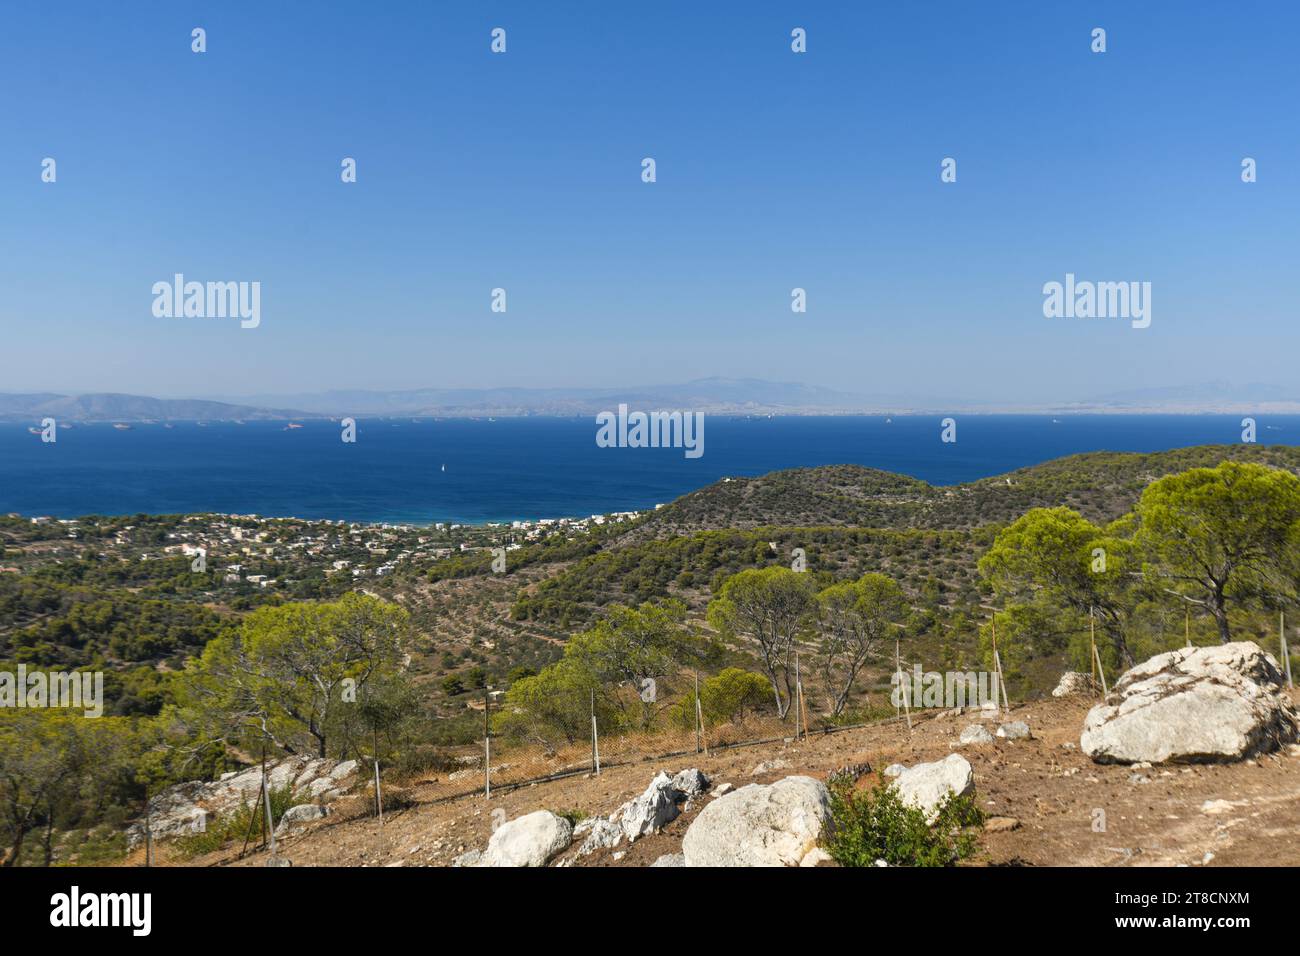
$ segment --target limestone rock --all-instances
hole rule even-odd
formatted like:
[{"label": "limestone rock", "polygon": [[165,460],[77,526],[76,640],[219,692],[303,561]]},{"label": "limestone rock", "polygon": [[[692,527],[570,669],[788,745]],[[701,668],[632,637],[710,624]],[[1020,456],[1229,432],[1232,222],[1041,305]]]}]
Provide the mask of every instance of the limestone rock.
[{"label": "limestone rock", "polygon": [[1094,693],[1095,685],[1091,675],[1082,672],[1068,671],[1063,673],[1056,688],[1052,691],[1052,695],[1057,698],[1074,695],[1085,695]]},{"label": "limestone rock", "polygon": [[1283,690],[1283,679],[1273,658],[1249,641],[1208,647],[1186,648],[1160,654],[1124,673],[1104,703],[1094,706],[1087,715],[1080,741],[1081,750],[1100,763],[1137,763],[1234,761],[1277,748],[1300,737],[1300,716]]},{"label": "limestone rock", "polygon": [[995,733],[996,737],[1008,739],[1012,740],[1017,739],[1026,739],[1030,737],[1030,729],[1027,723],[1023,721],[1013,721],[1000,724]]},{"label": "limestone rock", "polygon": [[315,804],[302,804],[290,808],[282,816],[276,827],[277,835],[310,822],[324,818],[328,813],[328,808]]},{"label": "limestone rock", "polygon": [[959,754],[952,754],[940,761],[918,764],[903,771],[894,782],[902,801],[923,811],[931,823],[937,815],[940,805],[949,797],[969,794],[974,788],[973,772],[970,763]]},{"label": "limestone rock", "polygon": [[691,867],[796,866],[815,848],[822,833],[831,826],[829,791],[822,782],[808,776],[791,776],[770,785],[749,784],[713,801],[700,812],[685,834],[682,845],[686,865]]},{"label": "limestone rock", "polygon": [[679,811],[677,806],[683,795],[674,787],[672,778],[660,771],[641,795],[624,805],[617,814],[617,822],[629,843],[657,831],[677,817]]},{"label": "limestone rock", "polygon": [[959,740],[962,745],[989,744],[996,742],[994,736],[981,724],[971,724],[962,730]]},{"label": "limestone rock", "polygon": [[568,820],[546,810],[538,810],[502,824],[493,832],[486,849],[476,865],[488,867],[541,867],[570,845],[573,828]]}]

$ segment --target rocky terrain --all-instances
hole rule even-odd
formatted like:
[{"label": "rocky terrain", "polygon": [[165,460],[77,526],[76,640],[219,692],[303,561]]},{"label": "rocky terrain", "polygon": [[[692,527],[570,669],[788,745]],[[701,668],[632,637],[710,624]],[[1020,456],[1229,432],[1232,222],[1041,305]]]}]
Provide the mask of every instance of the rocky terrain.
[{"label": "rocky terrain", "polygon": [[[860,788],[891,779],[905,801],[929,813],[949,793],[972,793],[987,815],[971,865],[1296,865],[1300,848],[1291,837],[1300,827],[1300,745],[1297,741],[1296,691],[1284,687],[1274,660],[1252,644],[1243,643],[1161,654],[1124,675],[1104,702],[1088,692],[1088,681],[1067,676],[1058,698],[1015,707],[1010,714],[989,710],[924,712],[902,722],[692,756],[661,764],[644,763],[492,795],[388,812],[381,827],[375,817],[336,813],[286,832],[279,851],[296,866],[679,866],[832,865],[818,843],[830,823],[826,781],[832,773],[849,774]],[[200,865],[267,865],[265,852],[235,860],[231,851],[193,860]],[[364,804],[364,794],[339,801]]]}]

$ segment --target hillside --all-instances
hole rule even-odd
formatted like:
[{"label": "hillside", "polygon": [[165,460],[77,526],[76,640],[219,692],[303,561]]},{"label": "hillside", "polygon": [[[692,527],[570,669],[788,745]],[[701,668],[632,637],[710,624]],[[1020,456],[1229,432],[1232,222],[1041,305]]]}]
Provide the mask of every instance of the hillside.
[{"label": "hillside", "polygon": [[1156,453],[1096,452],[1068,456],[977,481],[950,486],[934,486],[914,478],[854,465],[785,470],[754,478],[728,478],[680,498],[653,513],[635,536],[667,536],[717,528],[795,527],[829,525],[852,525],[877,528],[965,529],[987,524],[1007,523],[1032,508],[1067,504],[1094,521],[1111,521],[1132,506],[1146,484],[1164,475],[1228,460],[1255,462],[1300,472],[1300,448],[1278,445],[1237,444],[1188,447]]}]

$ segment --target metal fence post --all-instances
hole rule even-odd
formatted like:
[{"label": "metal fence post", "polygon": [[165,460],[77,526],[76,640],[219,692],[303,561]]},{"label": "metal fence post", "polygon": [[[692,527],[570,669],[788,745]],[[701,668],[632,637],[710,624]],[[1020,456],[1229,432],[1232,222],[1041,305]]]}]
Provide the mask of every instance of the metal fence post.
[{"label": "metal fence post", "polygon": [[491,792],[490,779],[490,729],[489,718],[490,698],[488,689],[485,685],[484,692],[484,743],[485,763],[484,767],[485,783],[485,798],[490,799]]},{"label": "metal fence post", "polygon": [[270,853],[273,859],[276,855],[277,850],[271,800],[265,766],[265,762],[263,762],[262,772],[265,815],[266,826],[269,837]]},{"label": "metal fence post", "polygon": [[699,679],[698,670],[694,670],[695,702],[696,722],[695,720],[696,751],[697,755],[701,750],[701,738],[702,734],[701,719],[702,716],[701,709],[699,689]]},{"label": "metal fence post", "polygon": [[600,771],[600,767],[597,720],[594,705],[594,687],[591,692],[590,706],[591,710],[592,746],[592,753],[594,773],[599,776]]}]

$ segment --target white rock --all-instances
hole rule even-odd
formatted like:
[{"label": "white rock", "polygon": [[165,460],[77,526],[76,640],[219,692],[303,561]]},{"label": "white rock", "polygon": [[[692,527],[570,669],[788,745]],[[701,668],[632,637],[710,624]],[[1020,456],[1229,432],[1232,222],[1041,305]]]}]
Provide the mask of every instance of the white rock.
[{"label": "white rock", "polygon": [[1030,737],[1030,729],[1027,723],[1023,721],[1012,721],[1006,723],[1000,724],[996,731],[996,736],[1000,738],[1011,739],[1022,739]]},{"label": "white rock", "polygon": [[989,744],[994,743],[995,737],[981,724],[972,724],[962,730],[959,740],[962,745],[982,744]]},{"label": "white rock", "polygon": [[832,858],[829,853],[820,847],[815,847],[807,853],[799,863],[799,867],[816,867],[824,863],[832,862]]},{"label": "white rock", "polygon": [[1063,673],[1056,688],[1052,691],[1052,695],[1058,698],[1073,695],[1082,695],[1094,693],[1094,685],[1091,675],[1083,672],[1068,671]]},{"label": "white rock", "polygon": [[489,867],[542,867],[571,843],[572,827],[568,820],[546,810],[538,810],[502,824],[493,833],[478,865]]},{"label": "white rock", "polygon": [[791,776],[770,785],[749,784],[714,800],[699,813],[685,834],[682,847],[686,865],[692,867],[797,866],[816,845],[821,834],[831,823],[829,792],[822,782],[808,776]]},{"label": "white rock", "polygon": [[942,802],[950,796],[961,796],[971,793],[974,788],[973,772],[970,763],[959,754],[952,754],[940,761],[918,764],[903,771],[893,782],[903,803],[921,809],[932,823]]},{"label": "white rock", "polygon": [[620,842],[623,836],[623,831],[620,826],[600,818],[594,818],[594,822],[578,851],[578,856],[584,857],[603,849],[613,848]]},{"label": "white rock", "polygon": [[895,763],[886,767],[882,772],[885,777],[897,777],[903,773],[907,768],[900,763]]},{"label": "white rock", "polygon": [[617,821],[629,843],[639,838],[656,832],[677,817],[679,811],[677,805],[682,796],[666,773],[660,772],[651,782],[645,791],[620,809]]},{"label": "white rock", "polygon": [[722,796],[734,790],[733,784],[729,782],[724,782],[717,787],[714,791],[714,796],[717,797]]},{"label": "white rock", "polygon": [[454,858],[451,862],[451,867],[474,867],[480,865],[480,861],[482,857],[482,851],[476,850],[470,850]]},{"label": "white rock", "polygon": [[[229,772],[214,781],[189,781],[169,787],[149,800],[150,825],[155,840],[163,840],[194,832],[198,820],[205,814],[227,815],[246,805],[251,806],[258,800],[262,782],[262,772],[260,765]],[[294,798],[319,804],[331,802],[351,786],[356,772],[356,761],[337,763],[329,759],[292,756],[267,764],[267,775],[270,786],[277,791],[289,787]],[[128,848],[133,848],[143,843],[145,835],[144,820],[131,824],[126,832]]]},{"label": "white rock", "polygon": [[1273,658],[1251,642],[1237,642],[1224,645],[1181,649],[1156,656],[1124,673],[1105,702],[1089,710],[1080,741],[1081,750],[1100,763],[1123,763],[1179,761],[1232,761],[1273,749],[1300,736],[1300,716],[1284,692],[1283,681]]},{"label": "white rock", "polygon": [[692,768],[678,772],[672,779],[672,786],[679,792],[688,797],[696,796],[708,789],[710,785],[708,778],[698,769]]},{"label": "white rock", "polygon": [[665,854],[656,859],[651,865],[652,868],[657,867],[685,867],[684,856],[677,852],[676,854]]},{"label": "white rock", "polygon": [[760,776],[777,771],[789,769],[791,765],[787,760],[780,758],[762,762],[755,766],[750,772],[750,776]]},{"label": "white rock", "polygon": [[282,816],[276,827],[277,835],[288,830],[325,817],[328,813],[328,808],[314,804],[304,804],[290,807]]}]

